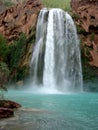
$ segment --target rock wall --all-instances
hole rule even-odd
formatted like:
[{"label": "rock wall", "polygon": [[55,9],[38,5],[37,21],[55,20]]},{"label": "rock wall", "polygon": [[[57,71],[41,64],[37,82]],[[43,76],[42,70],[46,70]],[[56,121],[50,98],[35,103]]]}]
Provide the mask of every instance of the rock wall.
[{"label": "rock wall", "polygon": [[38,14],[40,10],[42,7],[41,3],[37,0],[30,0],[28,1],[24,4],[18,4],[15,6],[8,9],[0,14],[0,33],[3,34],[4,37],[6,37],[6,39],[10,42],[14,40],[19,36],[21,32],[26,33],[29,37],[32,28],[35,28]]},{"label": "rock wall", "polygon": [[81,37],[83,44],[84,48],[84,52],[85,56],[89,59],[89,64],[92,66],[98,67],[98,0],[71,0],[71,6],[74,14],[77,18],[76,22],[78,26],[79,26],[83,29],[84,29],[85,32],[83,33],[81,33]]},{"label": "rock wall", "polygon": [[[16,68],[11,68],[12,65],[10,63],[11,56],[9,57],[8,56],[7,63],[9,67],[10,72],[10,76],[9,77],[13,79],[14,76],[16,81],[17,81],[16,75],[22,75],[23,72],[25,76],[30,72],[26,72],[29,71],[29,65],[32,52],[32,49],[34,44],[34,40],[36,29],[37,18],[40,11],[43,6],[40,2],[40,0],[29,0],[25,3],[19,3],[14,6],[9,8],[4,11],[3,10],[0,14],[0,34],[2,34],[7,40],[7,42],[8,46],[13,45],[14,41],[15,41],[19,38],[21,33],[25,33],[27,41],[26,42],[23,46],[21,57],[19,63],[16,62],[17,66]],[[13,51],[13,56],[12,58],[14,58],[14,53]],[[19,50],[18,48],[17,52]],[[10,55],[12,55],[12,53],[10,54]],[[6,61],[2,61],[5,62],[6,62]],[[31,42],[32,40],[32,44]],[[9,56],[9,53],[8,55]]]}]

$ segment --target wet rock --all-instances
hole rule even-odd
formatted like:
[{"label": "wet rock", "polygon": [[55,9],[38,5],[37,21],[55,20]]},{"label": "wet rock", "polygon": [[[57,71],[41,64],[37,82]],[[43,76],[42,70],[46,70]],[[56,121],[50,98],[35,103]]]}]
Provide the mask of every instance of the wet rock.
[{"label": "wet rock", "polygon": [[14,109],[16,109],[20,107],[21,107],[21,105],[15,102],[8,100],[0,100],[0,119],[5,118],[11,117],[14,116]]},{"label": "wet rock", "polygon": [[7,100],[0,100],[0,119],[5,118],[11,117],[14,116],[14,109],[16,109],[20,107],[21,107],[21,105],[13,101]]},{"label": "wet rock", "polygon": [[6,108],[0,108],[0,119],[5,118],[12,117],[14,115],[14,111],[12,109]]},{"label": "wet rock", "polygon": [[4,108],[8,108],[13,109],[21,107],[21,105],[13,101],[7,100],[0,100],[0,108],[3,107]]},{"label": "wet rock", "polygon": [[0,108],[6,108],[15,109],[21,107],[21,105],[13,101],[7,100],[0,100]]}]

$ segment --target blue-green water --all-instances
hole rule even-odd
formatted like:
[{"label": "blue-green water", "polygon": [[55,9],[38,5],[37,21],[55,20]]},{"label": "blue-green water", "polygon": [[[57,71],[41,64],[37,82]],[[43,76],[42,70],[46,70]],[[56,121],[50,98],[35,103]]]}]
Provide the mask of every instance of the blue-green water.
[{"label": "blue-green water", "polygon": [[[2,129],[3,130],[98,130],[98,94],[96,93],[90,93],[70,94],[54,94],[56,95],[50,94],[33,94],[32,92],[20,91],[9,91],[6,95],[7,98],[15,101],[21,104],[24,107],[19,110],[15,112],[15,118],[12,118],[0,121],[0,130]],[[38,110],[34,110],[31,108],[34,108]]]}]

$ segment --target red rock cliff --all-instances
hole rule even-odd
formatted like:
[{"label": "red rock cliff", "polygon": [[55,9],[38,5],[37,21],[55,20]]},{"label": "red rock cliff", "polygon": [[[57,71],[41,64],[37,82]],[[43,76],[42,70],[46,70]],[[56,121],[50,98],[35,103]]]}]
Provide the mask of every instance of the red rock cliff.
[{"label": "red rock cliff", "polygon": [[40,4],[39,0],[30,0],[28,1],[24,4],[17,4],[17,5],[10,8],[0,14],[0,33],[4,35],[2,36],[5,36],[9,42],[16,39],[19,35],[22,32],[27,33],[25,34],[29,35],[32,28],[35,28],[38,14],[40,10],[42,7],[41,2]]},{"label": "red rock cliff", "polygon": [[85,30],[86,34],[87,35],[83,35],[82,38],[84,46],[86,46],[85,50],[84,54],[85,52],[85,55],[86,57],[89,50],[89,63],[93,66],[94,66],[98,67],[98,0],[71,0],[71,6],[74,13],[77,14],[78,17],[77,24],[83,28]]},{"label": "red rock cliff", "polygon": [[[7,63],[9,67],[10,75],[9,77],[13,79],[13,77],[15,77],[21,73],[21,69],[23,71],[22,76],[26,77],[28,75],[29,71],[29,64],[31,59],[32,51],[34,40],[35,33],[36,29],[37,18],[40,11],[43,7],[39,0],[28,0],[27,2],[23,3],[19,3],[12,7],[10,7],[10,8],[0,12],[0,34],[2,34],[7,40],[8,45],[15,43],[14,41],[16,41],[19,37],[21,33],[25,33],[26,34],[26,38],[27,40],[25,45],[21,46],[22,54],[20,54],[20,58],[21,57],[17,63],[16,62],[17,66],[16,68],[11,68],[12,65],[11,60],[12,53],[13,53],[14,56],[14,52],[10,53],[12,52],[8,52],[11,54],[8,54],[9,58],[7,59]],[[31,45],[29,42],[29,38],[33,40]],[[16,79],[19,80],[19,79],[20,78]],[[11,49],[10,51],[12,51]],[[5,62],[4,60],[3,62]],[[11,66],[10,64],[11,62]]]}]

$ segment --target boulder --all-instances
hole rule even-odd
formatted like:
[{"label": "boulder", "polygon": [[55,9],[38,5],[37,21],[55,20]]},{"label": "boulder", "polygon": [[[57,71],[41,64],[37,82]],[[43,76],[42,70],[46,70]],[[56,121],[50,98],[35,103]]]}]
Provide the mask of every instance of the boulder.
[{"label": "boulder", "polygon": [[0,119],[5,118],[12,117],[14,114],[13,110],[8,108],[0,108]]},{"label": "boulder", "polygon": [[0,100],[0,108],[5,108],[16,109],[20,107],[21,107],[21,105],[13,101],[7,100]]},{"label": "boulder", "polygon": [[0,100],[0,119],[5,118],[11,117],[14,116],[14,109],[16,109],[20,107],[21,107],[21,105],[15,102],[8,100]]}]

